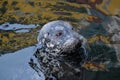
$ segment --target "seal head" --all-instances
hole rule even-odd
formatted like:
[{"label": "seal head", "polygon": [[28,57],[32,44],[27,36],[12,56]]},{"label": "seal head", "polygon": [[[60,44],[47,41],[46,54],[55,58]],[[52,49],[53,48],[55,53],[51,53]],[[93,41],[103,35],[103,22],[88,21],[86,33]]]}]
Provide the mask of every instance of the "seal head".
[{"label": "seal head", "polygon": [[66,22],[59,20],[57,21],[53,21],[48,23],[44,25],[42,29],[40,31],[38,37],[38,42],[40,46],[41,44],[41,47],[45,47],[47,52],[52,52],[56,53],[65,52],[70,53],[68,52],[74,51],[72,50],[78,46],[80,47],[82,45],[83,37],[83,36],[75,32],[72,28],[73,28],[72,25],[71,25],[67,22]]}]

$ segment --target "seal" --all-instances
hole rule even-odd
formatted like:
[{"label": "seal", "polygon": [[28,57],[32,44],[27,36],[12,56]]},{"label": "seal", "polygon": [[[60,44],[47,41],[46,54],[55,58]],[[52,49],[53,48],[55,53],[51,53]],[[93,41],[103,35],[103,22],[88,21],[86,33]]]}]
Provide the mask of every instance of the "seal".
[{"label": "seal", "polygon": [[[67,22],[59,20],[55,21],[53,21],[48,23],[43,26],[39,33],[38,37],[37,41],[38,40],[37,50],[36,51],[35,56],[37,59],[40,65],[42,70],[41,71],[45,74],[46,80],[76,80],[80,80],[80,67],[82,63],[86,60],[86,52],[84,46],[83,48],[84,41],[85,41],[83,36],[74,31],[72,25],[71,25]],[[72,75],[72,79],[71,77]]]}]

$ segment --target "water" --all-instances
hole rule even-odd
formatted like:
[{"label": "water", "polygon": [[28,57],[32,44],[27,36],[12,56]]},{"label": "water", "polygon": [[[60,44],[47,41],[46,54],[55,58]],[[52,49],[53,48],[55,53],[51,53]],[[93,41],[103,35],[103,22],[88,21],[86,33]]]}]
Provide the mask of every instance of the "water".
[{"label": "water", "polygon": [[28,47],[21,50],[17,51],[16,52],[7,54],[0,57],[0,80],[44,80],[44,76],[42,72],[41,73],[41,77],[39,76],[38,75],[29,65],[28,63],[31,57],[33,57],[34,52],[35,50],[35,46],[30,46],[32,47]]},{"label": "water", "polygon": [[21,24],[16,23],[12,24],[6,22],[6,23],[0,25],[0,29],[3,30],[7,31],[8,30],[12,30],[16,32],[17,33],[22,32],[26,33],[24,32],[29,32],[31,30],[29,29],[36,28],[40,25],[36,24],[35,26],[35,24],[31,24],[27,25]]}]

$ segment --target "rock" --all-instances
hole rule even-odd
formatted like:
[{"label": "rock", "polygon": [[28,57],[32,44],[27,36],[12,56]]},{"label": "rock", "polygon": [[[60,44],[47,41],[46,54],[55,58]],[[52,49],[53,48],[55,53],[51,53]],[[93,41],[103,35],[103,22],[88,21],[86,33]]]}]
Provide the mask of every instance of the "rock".
[{"label": "rock", "polygon": [[110,18],[110,22],[108,23],[106,28],[105,29],[110,33],[114,33],[114,34],[111,38],[111,42],[115,43],[110,45],[113,46],[115,48],[116,52],[117,58],[120,64],[120,48],[119,50],[120,46],[120,43],[119,45],[120,41],[120,33],[119,35],[120,29],[120,25],[119,27],[120,23],[120,18],[116,16],[111,16]]}]

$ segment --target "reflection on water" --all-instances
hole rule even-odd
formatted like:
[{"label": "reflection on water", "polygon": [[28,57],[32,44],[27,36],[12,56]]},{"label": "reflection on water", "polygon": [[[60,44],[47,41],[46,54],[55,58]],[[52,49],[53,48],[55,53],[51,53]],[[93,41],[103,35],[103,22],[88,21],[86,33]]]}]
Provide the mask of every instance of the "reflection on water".
[{"label": "reflection on water", "polygon": [[16,23],[12,24],[5,22],[5,23],[0,25],[0,29],[3,30],[7,31],[8,30],[12,30],[16,32],[16,33],[23,32],[29,32],[31,30],[29,29],[36,28],[40,25],[36,24],[31,24],[27,25],[21,24]]},{"label": "reflection on water", "polygon": [[30,59],[33,55],[35,48],[35,46],[33,46],[26,48],[15,52],[13,53],[7,54],[0,57],[0,80],[44,80],[44,75],[41,73],[42,76],[40,78],[38,75],[29,65],[28,63]]}]

